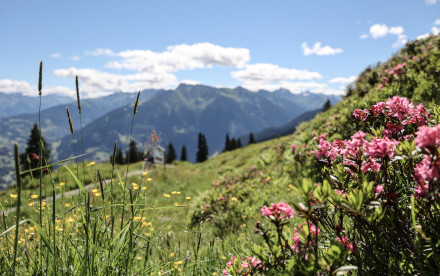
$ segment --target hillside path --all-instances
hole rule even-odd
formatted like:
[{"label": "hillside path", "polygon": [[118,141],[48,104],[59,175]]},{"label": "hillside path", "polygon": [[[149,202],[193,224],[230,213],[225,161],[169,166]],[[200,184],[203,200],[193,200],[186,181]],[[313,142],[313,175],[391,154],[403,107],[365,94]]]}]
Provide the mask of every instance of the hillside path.
[{"label": "hillside path", "polygon": [[[66,191],[64,193],[60,194],[56,194],[55,199],[57,200],[61,198],[62,197],[69,197],[75,195],[76,195],[81,191],[79,190],[81,189],[77,188],[72,190]],[[127,177],[129,177],[135,175],[141,174],[145,171],[141,170],[135,170],[137,171],[132,171],[128,173]],[[93,188],[98,183],[91,183],[84,186],[84,190],[89,190]],[[11,207],[13,208],[6,209],[4,212],[5,216],[6,215],[16,210],[16,207]],[[53,200],[53,196],[50,196],[43,198],[43,201],[49,202]],[[102,181],[107,182],[108,182],[112,179],[105,179]],[[39,199],[38,201],[34,201],[35,205],[39,203]],[[24,204],[20,207],[23,208]]]}]

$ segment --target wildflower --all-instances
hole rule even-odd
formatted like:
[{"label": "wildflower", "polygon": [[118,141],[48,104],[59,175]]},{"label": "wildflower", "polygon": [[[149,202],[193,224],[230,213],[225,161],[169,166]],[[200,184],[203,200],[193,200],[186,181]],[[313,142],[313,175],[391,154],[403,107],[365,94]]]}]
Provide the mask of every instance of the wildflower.
[{"label": "wildflower", "polygon": [[142,257],[138,256],[136,259],[139,261],[143,260],[142,259]]},{"label": "wildflower", "polygon": [[369,114],[369,112],[370,111],[366,110],[355,109],[352,115],[356,118],[361,120],[364,121],[366,120]]},{"label": "wildflower", "polygon": [[238,200],[237,197],[231,197],[231,201],[235,202],[236,201]]},{"label": "wildflower", "polygon": [[376,162],[370,158],[368,162],[364,161],[362,162],[361,169],[364,173],[367,173],[369,171],[373,172],[377,172],[380,171],[381,164]]},{"label": "wildflower", "polygon": [[65,186],[66,183],[64,182],[60,182],[59,185],[61,186]]},{"label": "wildflower", "polygon": [[296,150],[297,149],[297,145],[292,144],[291,146],[292,150]]},{"label": "wildflower", "polygon": [[94,166],[96,163],[97,162],[93,161],[89,163],[88,162],[87,166]]},{"label": "wildflower", "polygon": [[370,156],[372,158],[384,158],[386,157],[391,158],[394,156],[395,152],[395,150],[394,152],[396,145],[400,142],[393,140],[389,140],[388,138],[378,139],[375,136],[371,142],[372,143],[367,143],[366,154]]},{"label": "wildflower", "polygon": [[436,125],[438,126],[432,127],[422,126],[416,134],[417,135],[415,139],[416,146],[420,148],[424,148],[436,146],[440,146],[440,125]]},{"label": "wildflower", "polygon": [[34,206],[35,202],[32,202],[27,205],[31,207]]},{"label": "wildflower", "polygon": [[147,181],[150,182],[152,181],[152,178],[147,178]]},{"label": "wildflower", "polygon": [[137,184],[133,182],[132,185],[132,189],[136,190],[140,188],[139,187],[138,184]]},{"label": "wildflower", "polygon": [[176,202],[175,201],[174,206],[178,206],[180,205]]},{"label": "wildflower", "polygon": [[146,190],[148,188],[145,186],[141,188],[143,189],[141,190]]},{"label": "wildflower", "polygon": [[92,189],[91,192],[93,193],[97,193],[98,191],[98,189]]},{"label": "wildflower", "polygon": [[40,196],[38,195],[32,195],[31,197],[32,199],[36,199]]},{"label": "wildflower", "polygon": [[186,200],[190,200],[191,198],[191,196],[186,196],[185,198]]},{"label": "wildflower", "polygon": [[429,156],[425,156],[425,158],[419,163],[418,163],[414,169],[416,177],[420,182],[429,181],[436,177],[440,177],[440,160],[435,161],[437,162],[432,162],[431,157]]},{"label": "wildflower", "polygon": [[383,185],[377,185],[374,189],[374,191],[378,194],[382,193],[384,190],[384,189]]},{"label": "wildflower", "polygon": [[287,204],[281,201],[277,204],[273,203],[271,203],[271,207],[267,207],[265,204],[260,210],[262,214],[262,216],[272,216],[276,218],[279,218],[283,220],[289,218],[291,218],[296,214],[294,210]]},{"label": "wildflower", "polygon": [[65,203],[65,207],[70,207],[70,203]]},{"label": "wildflower", "polygon": [[148,172],[142,172],[142,176],[144,177],[148,175]]},{"label": "wildflower", "polygon": [[342,236],[342,238],[337,237],[336,239],[337,239],[340,244],[344,245],[345,248],[351,251],[353,251],[353,242],[349,242],[348,237],[344,236]]},{"label": "wildflower", "polygon": [[18,194],[10,194],[10,197],[15,199],[16,198],[18,197]]},{"label": "wildflower", "polygon": [[100,192],[99,192],[93,194],[95,195],[93,196],[98,197],[102,195]]},{"label": "wildflower", "polygon": [[165,197],[168,198],[172,197],[171,196],[171,195],[166,193],[162,195]]}]

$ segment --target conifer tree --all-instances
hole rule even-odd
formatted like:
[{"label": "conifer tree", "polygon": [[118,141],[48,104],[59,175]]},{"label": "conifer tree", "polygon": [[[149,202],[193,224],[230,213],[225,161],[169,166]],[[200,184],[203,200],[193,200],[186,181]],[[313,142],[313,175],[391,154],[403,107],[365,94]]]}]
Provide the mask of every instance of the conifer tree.
[{"label": "conifer tree", "polygon": [[177,159],[177,155],[176,155],[174,147],[172,143],[171,142],[168,144],[168,148],[166,154],[166,163],[170,164],[171,163],[175,160]]},{"label": "conifer tree", "polygon": [[232,138],[230,144],[230,150],[235,150],[237,147],[236,143],[236,139],[234,138]]},{"label": "conifer tree", "polygon": [[187,161],[187,153],[186,146],[182,146],[180,158],[181,161]]},{"label": "conifer tree", "polygon": [[247,144],[251,144],[255,143],[254,135],[252,131],[249,135],[249,143]]},{"label": "conifer tree", "polygon": [[242,146],[241,140],[239,137],[237,140],[237,144],[236,148],[241,148]]},{"label": "conifer tree", "polygon": [[228,134],[226,134],[225,145],[223,152],[229,151],[230,149],[230,139]]},{"label": "conifer tree", "polygon": [[[142,152],[138,151],[136,143],[133,139],[129,144],[129,148],[126,154],[126,163],[133,163],[142,160]],[[129,157],[129,161],[128,159]]]},{"label": "conifer tree", "polygon": [[[20,163],[23,171],[25,170],[34,169],[47,164],[49,164],[50,154],[49,145],[43,137],[40,137],[40,132],[37,124],[34,124],[29,137],[27,144],[26,151],[20,155]],[[33,177],[40,177],[40,170],[32,171]],[[41,147],[40,138],[43,144],[43,159],[40,155],[40,151]],[[43,170],[43,174],[46,171],[48,170]]]},{"label": "conifer tree", "polygon": [[207,143],[206,138],[203,133],[199,133],[198,142],[198,150],[196,156],[196,162],[203,162],[208,159],[208,147]]},{"label": "conifer tree", "polygon": [[124,164],[125,162],[125,160],[121,149],[117,149],[116,151],[115,162],[117,164]]},{"label": "conifer tree", "polygon": [[323,112],[327,110],[331,107],[331,103],[329,99],[327,99],[322,108],[322,112]]}]

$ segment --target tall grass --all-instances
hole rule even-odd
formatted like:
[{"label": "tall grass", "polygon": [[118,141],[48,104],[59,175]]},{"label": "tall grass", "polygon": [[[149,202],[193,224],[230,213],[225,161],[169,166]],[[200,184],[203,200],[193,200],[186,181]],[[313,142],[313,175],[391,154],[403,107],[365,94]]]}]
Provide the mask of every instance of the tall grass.
[{"label": "tall grass", "polygon": [[[142,164],[128,164],[124,167],[114,163],[118,143],[115,142],[111,163],[106,170],[97,165],[83,163],[82,169],[76,164],[66,164],[56,171],[57,177],[51,170],[52,166],[85,156],[76,156],[72,158],[49,164],[44,160],[38,168],[20,172],[20,165],[16,163],[17,185],[17,198],[12,199],[15,205],[15,224],[3,213],[2,223],[4,230],[0,235],[0,274],[49,275],[61,274],[72,275],[146,275],[162,273],[172,275],[205,274],[219,271],[224,261],[221,257],[223,243],[217,242],[219,247],[213,250],[214,242],[205,243],[202,226],[194,230],[189,227],[190,217],[195,208],[199,208],[198,204],[190,204],[202,190],[208,188],[213,177],[193,172],[189,164],[176,165],[176,170],[158,168],[148,173],[130,176],[130,170],[142,170]],[[40,170],[40,181],[38,201],[34,197],[34,190],[22,189],[21,174],[30,173]],[[134,120],[139,104],[140,91],[134,104],[129,141],[133,141]],[[97,181],[90,191],[86,189],[85,175],[97,174]],[[73,185],[64,183],[74,183],[81,196],[64,195],[65,190],[73,189]],[[39,91],[41,105],[42,62],[40,68]],[[81,116],[78,82],[76,78],[78,109]],[[52,196],[45,197],[43,182],[47,187]],[[69,129],[73,136],[73,128],[68,108]],[[43,178],[42,171],[49,169],[49,174]],[[121,178],[120,170],[125,171],[125,179]],[[39,155],[44,156],[44,144]],[[115,227],[115,223],[121,221],[121,227]],[[205,167],[209,173],[215,175],[210,168]],[[10,234],[15,227],[15,235]],[[33,222],[36,216],[39,223]],[[18,157],[18,147],[15,151]],[[225,245],[231,251],[231,246]]]}]

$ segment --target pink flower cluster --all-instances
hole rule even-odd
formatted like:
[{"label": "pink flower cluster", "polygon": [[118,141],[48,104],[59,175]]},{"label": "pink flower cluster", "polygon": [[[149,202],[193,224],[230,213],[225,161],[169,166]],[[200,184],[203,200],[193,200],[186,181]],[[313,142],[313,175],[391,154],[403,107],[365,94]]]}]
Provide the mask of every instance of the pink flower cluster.
[{"label": "pink flower cluster", "polygon": [[276,219],[280,219],[284,220],[290,218],[291,218],[296,214],[294,210],[286,203],[285,203],[281,201],[279,203],[275,204],[276,203],[271,203],[271,207],[267,207],[265,204],[261,209],[260,208],[262,216],[266,216],[273,217]]},{"label": "pink flower cluster", "polygon": [[394,140],[390,140],[387,138],[379,139],[375,136],[372,141],[369,143],[367,143],[367,146],[365,150],[366,155],[370,156],[372,158],[391,158],[394,156],[396,147],[399,142]]},{"label": "pink flower cluster", "polygon": [[388,70],[385,70],[386,73],[392,75],[396,76],[397,77],[402,74],[403,74],[403,69],[408,66],[407,65],[406,63],[401,63],[403,64],[398,64],[397,66],[392,69]]},{"label": "pink flower cluster", "polygon": [[438,125],[434,127],[429,127],[425,126],[421,127],[417,133],[416,132],[417,137],[415,138],[415,142],[418,148],[423,148],[436,147],[440,147],[440,125]]},{"label": "pink flower cluster", "polygon": [[[301,244],[300,233],[296,227],[294,229],[294,236],[291,237],[293,241],[293,243],[291,247],[295,252],[299,253]],[[311,222],[309,222],[308,227],[309,233],[314,237],[316,237],[320,235],[320,230],[316,225]],[[308,224],[305,221],[303,224],[299,226],[300,229],[303,234],[304,234],[304,226]],[[308,246],[312,245],[312,241],[309,241]]]},{"label": "pink flower cluster", "polygon": [[353,244],[353,242],[349,242],[349,241],[348,237],[344,236],[341,237],[343,238],[336,237],[338,238],[336,238],[339,243],[343,245],[344,245],[344,247],[348,250],[353,251],[354,247]]},{"label": "pink flower cluster", "polygon": [[386,137],[390,138],[394,135],[401,133],[406,125],[413,125],[419,127],[427,124],[427,119],[430,115],[422,103],[415,107],[414,104],[404,97],[394,96],[393,98],[389,98],[386,102],[379,102],[375,105],[371,106],[369,110],[363,109],[365,110],[354,109],[353,116],[359,120],[366,121],[370,118],[375,118],[383,115],[397,120],[397,122],[387,122],[383,133]]},{"label": "pink flower cluster", "polygon": [[255,256],[251,257],[247,257],[246,255],[246,261],[242,261],[241,257],[235,258],[237,257],[233,256],[232,257],[228,262],[225,269],[222,270],[224,276],[229,275],[249,275],[254,268],[258,269],[262,267],[262,261],[258,259]]}]

